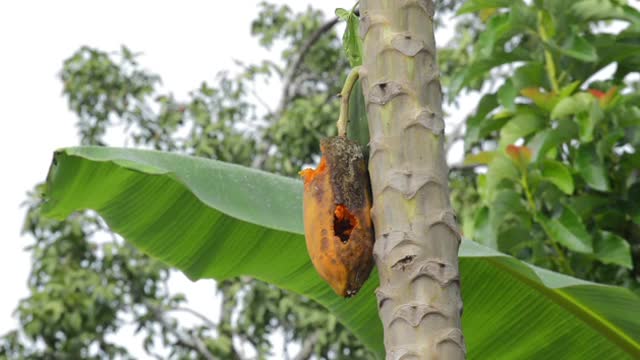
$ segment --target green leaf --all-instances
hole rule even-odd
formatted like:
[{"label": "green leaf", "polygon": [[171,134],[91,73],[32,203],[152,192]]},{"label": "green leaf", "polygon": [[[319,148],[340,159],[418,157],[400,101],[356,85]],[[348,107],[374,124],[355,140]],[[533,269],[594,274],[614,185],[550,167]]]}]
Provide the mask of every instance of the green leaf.
[{"label": "green leaf", "polygon": [[463,164],[466,165],[488,165],[494,157],[496,153],[495,151],[483,151],[474,154],[470,154],[465,157]]},{"label": "green leaf", "polygon": [[573,178],[569,170],[561,163],[557,161],[551,160],[543,160],[540,164],[543,179],[544,179],[552,183],[565,193],[569,195],[573,194],[574,188],[574,183]]},{"label": "green leaf", "polygon": [[515,70],[511,80],[513,82],[514,86],[518,92],[523,88],[537,87],[548,88],[547,80],[544,64],[539,62],[527,62],[525,65],[521,66]]},{"label": "green leaf", "polygon": [[497,238],[494,229],[491,225],[489,220],[490,214],[490,209],[485,206],[479,210],[476,214],[474,218],[474,228],[473,239],[480,244],[493,249],[497,249]]},{"label": "green leaf", "polygon": [[469,151],[469,146],[480,139],[486,125],[487,120],[486,118],[489,113],[498,106],[498,103],[496,94],[487,94],[482,97],[478,103],[475,114],[471,116],[467,119],[465,137],[465,151]]},{"label": "green leaf", "polygon": [[562,99],[553,109],[551,113],[551,118],[555,120],[563,118],[583,112],[588,112],[594,102],[593,96],[588,93],[582,92],[572,96]]},{"label": "green leaf", "polygon": [[475,47],[477,53],[480,57],[485,58],[492,56],[496,43],[508,36],[512,29],[512,24],[510,20],[510,13],[503,13],[491,17],[486,25],[486,28],[481,33]]},{"label": "green leaf", "polygon": [[450,85],[450,93],[453,95],[457,95],[461,90],[475,81],[482,80],[489,71],[495,67],[505,64],[517,61],[525,61],[529,59],[530,54],[515,53],[515,51],[509,53],[505,52],[495,53],[490,58],[475,60],[463,69],[455,73],[452,77]]},{"label": "green leaf", "polygon": [[597,154],[593,145],[593,144],[586,146],[581,146],[577,154],[577,166],[580,173],[585,182],[594,189],[601,191],[610,191],[609,181],[607,175],[607,171],[601,158]]},{"label": "green leaf", "polygon": [[585,62],[596,62],[598,59],[598,55],[595,47],[594,47],[586,40],[581,36],[577,34],[572,32],[570,37],[566,41],[563,46],[558,48],[559,51],[564,54]]},{"label": "green leaf", "polygon": [[532,87],[520,89],[520,94],[531,99],[536,106],[549,112],[553,109],[560,99],[556,94],[544,92],[539,89],[540,88]]},{"label": "green leaf", "polygon": [[362,64],[362,41],[359,35],[359,19],[357,15],[352,12],[350,12],[346,19],[347,25],[343,37],[343,46],[351,67],[355,67]]},{"label": "green leaf", "polygon": [[361,146],[365,154],[365,158],[368,158],[369,131],[368,122],[363,92],[362,91],[362,86],[360,80],[357,80],[350,95],[349,102],[349,119],[347,131],[348,138],[352,139]]},{"label": "green leaf", "polygon": [[607,197],[597,194],[593,194],[585,193],[587,194],[576,195],[571,198],[571,205],[574,210],[584,219],[588,219],[592,217],[594,212],[608,205],[610,201]]},{"label": "green leaf", "polygon": [[[593,44],[597,49],[598,55],[600,59],[592,69],[600,69],[612,63],[617,63],[617,69],[613,79],[622,81],[627,74],[637,71],[640,66],[640,45],[636,40],[640,31],[634,31],[626,30],[616,36],[612,35],[601,34],[597,37],[593,39]],[[592,75],[592,70],[587,73],[581,75],[586,78]]]},{"label": "green leaf", "polygon": [[625,5],[627,1],[609,0],[580,0],[573,3],[570,12],[583,20],[593,21],[600,20],[616,20],[614,19],[626,20],[632,22],[640,22],[640,13],[631,6]]},{"label": "green leaf", "polygon": [[351,14],[351,12],[343,8],[336,8],[335,10],[335,14],[340,20],[347,21],[348,18]]},{"label": "green leaf", "polygon": [[513,1],[505,0],[469,0],[464,3],[460,8],[457,13],[458,15],[468,13],[475,12],[486,9],[497,8],[509,7]]},{"label": "green leaf", "polygon": [[505,189],[497,192],[492,203],[491,202],[489,220],[494,232],[499,235],[504,229],[514,225],[515,224],[529,226],[530,224],[530,215],[526,208],[522,196],[517,192],[511,189]]},{"label": "green leaf", "polygon": [[621,128],[613,129],[607,134],[599,141],[597,142],[596,149],[597,157],[604,158],[614,151],[613,149],[619,141],[625,137],[625,130]]},{"label": "green leaf", "polygon": [[[150,151],[87,147],[61,150],[56,154],[49,174],[46,207],[50,215],[62,219],[79,210],[95,209],[111,228],[141,250],[185,272],[191,279],[212,278],[220,280],[236,276],[252,276],[285,289],[302,294],[326,307],[380,358],[384,357],[382,327],[379,320],[374,290],[379,284],[376,270],[356,297],[348,299],[339,298],[316,274],[306,253],[301,214],[301,183],[294,180],[215,161]],[[463,241],[460,251],[461,284],[465,307],[463,325],[468,352],[478,359],[571,359],[640,358],[640,299],[627,289],[590,283],[535,267],[470,241]]]},{"label": "green leaf", "polygon": [[493,201],[493,197],[501,182],[506,179],[506,180],[517,181],[520,176],[519,171],[514,162],[507,156],[501,153],[497,153],[493,158],[488,166],[486,186],[487,190],[488,201]]},{"label": "green leaf", "polygon": [[611,232],[605,231],[598,231],[598,235],[595,242],[595,255],[601,262],[620,265],[631,270],[633,267],[630,246],[628,242],[623,238]]},{"label": "green leaf", "polygon": [[560,90],[559,95],[560,99],[566,98],[567,97],[573,94],[576,89],[580,86],[581,82],[582,81],[577,80],[565,86],[561,89]]},{"label": "green leaf", "polygon": [[554,241],[561,244],[571,250],[583,253],[593,253],[593,241],[590,235],[587,231],[579,216],[567,205],[563,211],[562,215],[556,219],[549,219],[541,214],[537,216],[538,220],[549,237]]},{"label": "green leaf", "polygon": [[498,99],[501,105],[507,109],[512,111],[515,110],[515,99],[518,93],[513,84],[511,80],[507,80],[500,88],[498,91]]},{"label": "green leaf", "polygon": [[549,11],[542,9],[544,10],[540,10],[541,17],[540,21],[540,25],[544,30],[546,34],[549,38],[553,38],[555,36],[556,32],[556,26],[553,18]]},{"label": "green leaf", "polygon": [[560,121],[557,127],[552,129],[546,129],[536,134],[527,144],[533,151],[534,155],[533,158],[535,162],[543,158],[553,149],[557,148],[560,144],[565,143],[578,136],[578,128],[575,122],[569,121]]},{"label": "green leaf", "polygon": [[535,114],[526,112],[521,112],[508,121],[506,125],[502,127],[500,134],[499,148],[504,149],[508,145],[512,144],[517,140],[530,134],[535,132],[543,127],[545,124],[543,119]]},{"label": "green leaf", "polygon": [[579,126],[579,136],[582,143],[588,143],[593,141],[594,129],[598,122],[604,118],[604,114],[597,101],[592,101],[591,109],[588,113],[584,112],[577,115],[576,120]]}]

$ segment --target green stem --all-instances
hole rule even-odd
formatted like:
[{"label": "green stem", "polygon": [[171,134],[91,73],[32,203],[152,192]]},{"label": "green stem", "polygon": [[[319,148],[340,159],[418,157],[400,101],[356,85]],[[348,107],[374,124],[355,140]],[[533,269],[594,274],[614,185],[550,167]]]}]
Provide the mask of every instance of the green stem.
[{"label": "green stem", "polygon": [[[555,93],[559,93],[559,86],[558,81],[556,77],[556,69],[554,61],[551,53],[546,47],[544,51],[545,61],[545,65],[548,77],[552,87],[552,89]],[[544,42],[548,42],[549,37],[544,28],[543,23],[543,12],[539,10],[538,15],[538,31],[541,38]]]},{"label": "green stem", "polygon": [[346,136],[346,132],[347,128],[349,112],[349,100],[351,92],[355,84],[359,77],[359,72],[360,66],[355,66],[350,72],[346,79],[342,90],[340,94],[341,102],[339,118],[337,122],[338,136]]}]

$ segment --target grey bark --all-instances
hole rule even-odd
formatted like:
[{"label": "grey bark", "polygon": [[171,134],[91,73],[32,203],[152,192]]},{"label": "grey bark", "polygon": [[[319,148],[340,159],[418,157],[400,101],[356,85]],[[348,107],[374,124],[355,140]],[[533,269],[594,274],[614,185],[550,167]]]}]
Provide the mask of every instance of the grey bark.
[{"label": "grey bark", "polygon": [[360,34],[364,41],[363,65],[360,72],[367,109],[371,139],[369,168],[374,199],[372,213],[376,235],[374,255],[380,278],[380,286],[376,291],[380,316],[384,329],[384,341],[387,359],[465,359],[466,351],[461,326],[462,305],[458,269],[458,250],[461,239],[449,199],[448,172],[444,150],[444,125],[441,101],[442,97],[433,28],[434,3],[430,0],[362,0],[360,4],[361,16]]}]

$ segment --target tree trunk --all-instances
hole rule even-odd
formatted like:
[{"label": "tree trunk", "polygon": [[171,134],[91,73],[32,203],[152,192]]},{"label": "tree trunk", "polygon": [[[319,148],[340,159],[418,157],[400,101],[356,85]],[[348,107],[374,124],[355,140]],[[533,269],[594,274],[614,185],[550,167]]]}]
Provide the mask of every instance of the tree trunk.
[{"label": "tree trunk", "polygon": [[441,103],[442,96],[433,30],[434,3],[430,0],[361,0],[361,32],[364,42],[364,62],[360,73],[368,114],[370,133],[370,159],[369,168],[374,199],[372,213],[376,234],[374,254],[380,277],[380,286],[376,292],[384,333],[384,342],[388,359],[463,359],[466,353],[461,327],[462,302],[460,292],[457,254],[460,242],[460,237],[449,199],[448,172],[444,154],[444,124]]}]

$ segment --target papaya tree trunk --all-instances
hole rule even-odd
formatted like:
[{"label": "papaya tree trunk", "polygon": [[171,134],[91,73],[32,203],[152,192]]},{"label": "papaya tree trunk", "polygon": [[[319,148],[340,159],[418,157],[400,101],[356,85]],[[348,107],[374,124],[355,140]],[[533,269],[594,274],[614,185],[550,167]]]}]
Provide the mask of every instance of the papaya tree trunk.
[{"label": "papaya tree trunk", "polygon": [[458,254],[460,235],[449,201],[448,174],[444,151],[444,125],[441,101],[442,97],[433,28],[434,3],[430,0],[362,0],[360,4],[361,16],[360,34],[364,41],[363,65],[360,72],[367,109],[370,133],[370,157],[369,168],[374,199],[372,213],[376,234],[374,254],[380,277],[380,286],[376,291],[380,316],[384,329],[384,342],[388,359],[463,359],[466,353],[461,328],[462,304],[459,285]]}]

